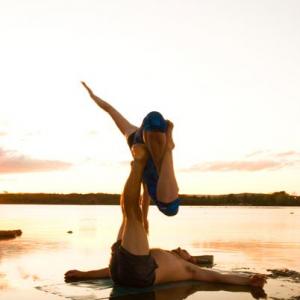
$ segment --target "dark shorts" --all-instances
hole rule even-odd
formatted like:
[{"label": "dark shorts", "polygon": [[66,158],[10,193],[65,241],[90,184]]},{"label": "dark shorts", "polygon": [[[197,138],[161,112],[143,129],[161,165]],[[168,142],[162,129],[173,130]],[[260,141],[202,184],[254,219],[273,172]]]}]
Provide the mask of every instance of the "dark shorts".
[{"label": "dark shorts", "polygon": [[[180,199],[178,198],[171,202],[167,203],[162,202],[157,199],[157,185],[159,177],[154,163],[151,157],[148,160],[144,170],[143,177],[143,183],[145,183],[148,189],[149,194],[154,202],[157,206],[161,212],[168,216],[173,216],[177,214],[179,207]],[[127,140],[129,147],[131,148],[133,144],[140,143],[144,143],[143,138],[143,130],[147,131],[151,131],[166,132],[167,126],[167,122],[159,112],[150,112],[144,119],[141,127],[135,132],[130,135]]]},{"label": "dark shorts", "polygon": [[111,277],[115,284],[120,285],[132,287],[148,287],[153,285],[155,281],[155,270],[158,266],[154,259],[151,255],[134,255],[129,252],[121,246],[121,240],[119,240],[113,244],[111,248],[112,252],[109,267]]}]

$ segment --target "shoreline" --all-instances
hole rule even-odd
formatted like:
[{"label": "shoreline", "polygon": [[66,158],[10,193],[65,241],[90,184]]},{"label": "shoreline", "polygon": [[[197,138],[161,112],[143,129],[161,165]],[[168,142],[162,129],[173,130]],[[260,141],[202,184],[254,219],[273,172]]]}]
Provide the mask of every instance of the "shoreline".
[{"label": "shoreline", "polygon": [[[179,195],[182,206],[284,206],[295,207],[300,206],[300,196],[290,195],[283,191],[270,194],[242,193],[240,194],[212,195],[191,195],[183,194]],[[119,205],[120,194],[94,193],[83,194],[75,193],[65,194],[49,193],[4,193],[0,195],[0,204],[15,204],[60,205]]]}]

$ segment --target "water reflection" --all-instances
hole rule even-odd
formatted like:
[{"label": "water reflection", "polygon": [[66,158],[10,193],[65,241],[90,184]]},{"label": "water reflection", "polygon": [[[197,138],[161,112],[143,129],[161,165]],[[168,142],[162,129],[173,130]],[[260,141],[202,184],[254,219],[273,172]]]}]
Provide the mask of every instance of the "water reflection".
[{"label": "water reflection", "polygon": [[[19,288],[62,282],[64,271],[75,268],[86,270],[104,267],[107,265],[110,253],[110,245],[114,242],[117,232],[121,215],[119,207],[113,206],[48,206],[0,205],[0,228],[4,230],[19,228],[23,230],[23,235],[19,238],[12,240],[0,241],[0,291],[13,288],[17,295]],[[300,208],[293,208],[294,214],[290,214],[290,208],[209,207],[182,207],[179,215],[171,219],[158,214],[156,207],[150,207],[150,246],[170,249],[181,246],[186,248],[196,255],[213,254],[217,268],[227,270],[247,268],[254,272],[265,272],[269,268],[287,268],[300,271],[299,266],[300,240]],[[226,298],[225,293],[230,293],[230,299],[254,299],[249,289],[229,291],[227,286],[218,287],[218,290],[211,290],[207,286],[198,283],[197,287],[191,286],[155,292],[155,299],[176,299],[185,295],[190,300],[204,297],[211,299]],[[282,291],[282,295],[286,296],[287,282],[284,287],[269,282],[266,288],[267,293],[273,295],[275,290]],[[289,295],[295,295],[296,288],[300,293],[299,287],[291,282]],[[72,230],[74,234],[67,234],[67,230]],[[41,294],[38,299],[47,299]]]},{"label": "water reflection", "polygon": [[136,300],[140,299],[147,300],[166,300],[170,299],[175,300],[182,300],[187,298],[192,299],[191,295],[198,293],[197,297],[206,298],[210,292],[228,292],[231,294],[230,297],[232,300],[232,293],[236,293],[237,299],[249,299],[253,298],[255,299],[266,298],[266,294],[264,290],[260,288],[252,288],[244,286],[240,286],[219,284],[214,284],[194,282],[181,282],[183,283],[170,284],[170,288],[165,288],[157,289],[153,291],[147,293],[141,294],[133,294],[122,296],[116,296],[119,292],[117,287],[113,288],[109,299],[128,300]]},{"label": "water reflection", "polygon": [[189,281],[173,283],[158,285],[154,287],[146,288],[142,289],[117,286],[114,286],[112,281],[108,279],[101,280],[76,282],[68,284],[63,284],[49,285],[37,287],[37,289],[45,292],[73,300],[100,299],[107,299],[132,300],[136,299],[151,300],[182,300],[187,298],[191,300],[203,298],[208,299],[219,299],[221,297],[225,299],[233,299],[246,300],[263,298],[267,297],[264,289],[245,286],[241,286],[221,284],[204,283],[196,281]]},{"label": "water reflection", "polygon": [[298,264],[295,264],[295,260],[300,252],[300,243],[289,243],[269,242],[251,240],[247,241],[217,241],[199,242],[193,241],[192,246],[196,249],[211,249],[212,253],[216,253],[218,258],[216,261],[219,266],[228,265],[229,263],[245,267],[248,265],[243,262],[247,261],[249,265],[254,265],[258,266],[260,265],[267,269],[272,267],[281,268],[290,268],[300,270]]},{"label": "water reflection", "polygon": [[39,240],[24,239],[20,238],[17,238],[13,240],[1,240],[0,243],[0,262],[2,258],[8,259],[9,257],[13,257],[15,258],[21,255],[23,255],[27,253],[31,253],[39,251],[47,251],[58,250],[58,251],[64,247],[64,243],[63,242],[53,241],[49,241],[47,242]]}]

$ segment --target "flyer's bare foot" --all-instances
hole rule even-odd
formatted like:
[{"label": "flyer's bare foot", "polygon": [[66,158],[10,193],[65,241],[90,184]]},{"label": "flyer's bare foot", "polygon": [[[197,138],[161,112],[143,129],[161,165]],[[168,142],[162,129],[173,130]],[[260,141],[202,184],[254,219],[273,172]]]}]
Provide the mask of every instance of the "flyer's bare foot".
[{"label": "flyer's bare foot", "polygon": [[265,275],[261,274],[255,274],[250,277],[250,285],[256,287],[260,287],[262,288],[267,281],[267,277]]},{"label": "flyer's bare foot", "polygon": [[173,130],[174,126],[174,125],[171,121],[167,120],[167,125],[168,123],[167,127],[166,136],[166,146],[168,150],[173,150],[175,146],[172,135]]}]

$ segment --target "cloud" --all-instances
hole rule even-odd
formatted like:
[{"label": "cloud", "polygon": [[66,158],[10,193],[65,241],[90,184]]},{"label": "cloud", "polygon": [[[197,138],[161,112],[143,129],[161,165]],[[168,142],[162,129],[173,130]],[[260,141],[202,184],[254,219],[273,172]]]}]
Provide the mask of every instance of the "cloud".
[{"label": "cloud", "polygon": [[285,158],[293,156],[296,157],[296,156],[300,157],[300,152],[295,151],[291,150],[283,152],[273,152],[269,150],[256,150],[258,151],[254,151],[246,155],[245,158],[249,158],[258,157],[263,158],[261,157],[273,158],[277,159],[278,158]]},{"label": "cloud", "polygon": [[0,131],[0,137],[3,136],[7,135],[7,133],[2,131]]},{"label": "cloud", "polygon": [[235,171],[250,171],[248,172],[267,170],[271,170],[280,169],[292,165],[292,162],[282,162],[270,160],[260,160],[256,161],[218,161],[208,162],[200,164],[196,164],[188,168],[181,170],[184,171],[197,171],[206,172],[210,171],[212,172]]},{"label": "cloud", "polygon": [[188,172],[192,171],[199,172],[215,172],[238,171],[253,172],[257,171],[268,170],[276,170],[294,166],[298,167],[300,164],[300,152],[292,150],[280,152],[275,152],[268,150],[257,150],[248,154],[242,159],[238,160],[226,161],[212,161],[195,164],[187,168],[182,169],[179,171]]},{"label": "cloud", "polygon": [[286,151],[288,152],[283,152],[275,154],[277,157],[283,157],[296,156],[300,156],[300,153],[295,151]]},{"label": "cloud", "polygon": [[31,158],[27,156],[19,154],[13,151],[4,150],[0,148],[0,174],[7,173],[19,173],[42,172],[61,170],[68,169],[71,165],[70,163],[56,160],[43,160]]}]

